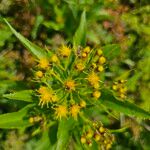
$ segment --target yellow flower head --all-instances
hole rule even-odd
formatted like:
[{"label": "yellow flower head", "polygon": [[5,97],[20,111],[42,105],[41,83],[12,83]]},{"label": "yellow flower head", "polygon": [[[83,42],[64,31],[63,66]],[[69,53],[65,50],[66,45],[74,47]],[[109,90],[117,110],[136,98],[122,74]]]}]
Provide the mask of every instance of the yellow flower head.
[{"label": "yellow flower head", "polygon": [[83,100],[81,100],[80,105],[81,108],[85,108],[86,106],[86,102]]},{"label": "yellow flower head", "polygon": [[75,85],[76,87],[74,80],[67,80],[65,83],[65,85],[66,89],[70,91],[74,91],[75,89]]},{"label": "yellow flower head", "polygon": [[57,54],[56,56],[55,54],[51,56],[51,62],[55,63],[59,61],[58,56],[57,58]]},{"label": "yellow flower head", "polygon": [[44,106],[46,103],[48,108],[48,103],[51,102],[52,102],[52,98],[53,96],[51,92],[49,91],[45,91],[45,92],[41,94],[40,99],[39,106],[40,104],[43,108],[43,104]]},{"label": "yellow flower head", "polygon": [[80,110],[80,106],[76,104],[72,105],[70,108],[70,112],[71,116],[75,119],[77,119],[77,115],[79,114]]},{"label": "yellow flower head", "polygon": [[38,93],[42,94],[43,93],[47,92],[48,88],[44,86],[42,86],[38,89]]},{"label": "yellow flower head", "polygon": [[101,72],[104,70],[104,67],[101,65],[98,66],[98,71]]},{"label": "yellow flower head", "polygon": [[42,58],[41,60],[40,58],[39,65],[38,66],[43,69],[44,69],[48,68],[49,64],[48,60],[46,58]]},{"label": "yellow flower head", "polygon": [[60,105],[55,108],[55,113],[56,119],[61,119],[63,117],[67,117],[67,112],[68,114],[67,107],[63,105]]},{"label": "yellow flower head", "polygon": [[99,83],[99,78],[96,73],[92,72],[91,75],[90,73],[87,79],[92,86],[98,83]]},{"label": "yellow flower head", "polygon": [[85,144],[86,142],[86,138],[82,136],[80,140],[82,144]]},{"label": "yellow flower head", "polygon": [[70,55],[71,51],[72,50],[68,47],[64,45],[62,45],[62,46],[59,50],[61,55],[64,57],[68,57]]},{"label": "yellow flower head", "polygon": [[37,71],[35,74],[36,77],[41,78],[43,76],[43,72],[41,71]]},{"label": "yellow flower head", "polygon": [[94,91],[93,93],[93,97],[97,99],[101,96],[101,92],[99,91]]},{"label": "yellow flower head", "polygon": [[88,46],[83,49],[83,50],[85,53],[89,53],[90,51],[90,47]]},{"label": "yellow flower head", "polygon": [[99,62],[100,64],[104,64],[106,62],[106,58],[103,56],[102,55],[99,59]]},{"label": "yellow flower head", "polygon": [[81,71],[84,70],[85,67],[83,63],[81,63],[81,62],[76,65],[77,70]]},{"label": "yellow flower head", "polygon": [[97,50],[97,55],[101,56],[103,53],[104,52],[100,49]]}]

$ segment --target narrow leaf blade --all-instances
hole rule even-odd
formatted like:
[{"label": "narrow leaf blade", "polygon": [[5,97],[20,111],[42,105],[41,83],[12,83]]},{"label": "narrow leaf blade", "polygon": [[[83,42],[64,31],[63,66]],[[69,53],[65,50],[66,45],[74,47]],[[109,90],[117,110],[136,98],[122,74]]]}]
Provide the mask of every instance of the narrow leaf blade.
[{"label": "narrow leaf blade", "polygon": [[7,129],[15,129],[19,128],[28,127],[32,125],[29,121],[28,119],[24,119],[25,116],[27,112],[33,105],[27,105],[27,106],[17,112],[9,113],[4,114],[0,115],[0,128]]},{"label": "narrow leaf blade", "polygon": [[100,103],[104,105],[110,109],[112,109],[116,111],[121,112],[127,115],[131,115],[137,117],[145,119],[150,119],[150,113],[138,107],[134,104],[127,101],[123,101],[125,102],[116,99],[113,95],[112,92],[108,91],[109,90],[104,90],[103,92],[102,90],[102,95],[99,101]]},{"label": "narrow leaf blade", "polygon": [[4,20],[5,22],[8,26],[12,32],[20,41],[31,53],[39,59],[44,58],[48,57],[47,56],[47,55],[46,51],[38,46],[31,42],[15,30],[9,23],[5,18]]},{"label": "narrow leaf blade", "polygon": [[25,90],[21,91],[13,93],[8,94],[4,94],[3,97],[9,99],[17,100],[29,102],[32,102],[33,100],[32,96],[33,92],[32,90]]},{"label": "narrow leaf blade", "polygon": [[80,45],[84,46],[86,41],[86,13],[87,12],[83,11],[81,17],[79,26],[75,33],[74,37],[73,38],[73,44],[75,48]]}]

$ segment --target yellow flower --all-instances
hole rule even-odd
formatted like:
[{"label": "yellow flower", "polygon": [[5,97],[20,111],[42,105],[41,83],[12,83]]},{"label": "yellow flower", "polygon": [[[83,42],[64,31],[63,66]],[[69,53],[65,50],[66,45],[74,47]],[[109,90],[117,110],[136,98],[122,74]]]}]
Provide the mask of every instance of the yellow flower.
[{"label": "yellow flower", "polygon": [[118,88],[118,86],[114,84],[112,87],[112,89],[116,91]]},{"label": "yellow flower", "polygon": [[101,96],[101,92],[99,91],[94,91],[93,93],[93,97],[97,99]]},{"label": "yellow flower", "polygon": [[83,63],[78,63],[76,66],[77,70],[81,71],[84,70],[85,67],[84,67]]},{"label": "yellow flower", "polygon": [[99,82],[99,78],[96,73],[92,72],[88,77],[87,79],[92,86],[98,83]]},{"label": "yellow flower", "polygon": [[86,137],[87,139],[91,139],[93,136],[94,135],[93,130],[90,129],[87,133]]},{"label": "yellow flower", "polygon": [[65,85],[66,89],[70,91],[74,91],[75,89],[75,85],[76,87],[74,80],[67,80],[65,83]]},{"label": "yellow flower", "polygon": [[46,103],[48,108],[48,103],[55,102],[59,99],[56,97],[58,96],[54,95],[53,90],[52,92],[49,88],[42,86],[41,86],[38,91],[39,94],[40,92],[40,99],[39,106],[40,104],[43,108],[43,104],[44,106]]},{"label": "yellow flower", "polygon": [[101,135],[97,133],[97,134],[94,135],[94,138],[96,142],[100,140],[101,139]]},{"label": "yellow flower", "polygon": [[42,71],[38,71],[35,73],[36,77],[42,78],[41,77],[43,76],[43,72]]},{"label": "yellow flower", "polygon": [[85,144],[86,142],[86,138],[82,136],[80,140],[82,144]]},{"label": "yellow flower", "polygon": [[98,65],[98,71],[101,72],[105,69],[104,68],[101,64],[99,67]]},{"label": "yellow flower", "polygon": [[99,83],[96,83],[92,86],[96,89],[98,89],[100,87]]},{"label": "yellow flower", "polygon": [[106,62],[106,58],[103,56],[102,55],[99,59],[99,62],[100,64],[104,64]]},{"label": "yellow flower", "polygon": [[53,96],[51,92],[49,91],[50,92],[46,91],[45,92],[41,94],[40,99],[39,106],[40,104],[43,108],[43,105],[47,104],[47,108],[48,107],[48,103],[51,102],[52,102],[52,96]]},{"label": "yellow flower", "polygon": [[63,105],[60,105],[55,108],[55,113],[56,119],[62,119],[60,118],[64,117],[66,118],[67,116],[68,110],[67,112],[67,107]]},{"label": "yellow flower", "polygon": [[43,59],[40,59],[39,63],[39,67],[43,69],[44,69],[48,68],[49,64],[48,60],[45,58],[41,58]]},{"label": "yellow flower", "polygon": [[104,52],[100,49],[97,50],[97,55],[101,56],[103,53]]},{"label": "yellow flower", "polygon": [[87,53],[83,52],[82,55],[83,58],[87,57]]},{"label": "yellow flower", "polygon": [[43,86],[42,86],[38,89],[38,93],[42,94],[43,93],[44,93],[48,90],[47,87]]},{"label": "yellow flower", "polygon": [[105,132],[105,128],[101,126],[99,129],[99,131],[100,133],[104,133]]},{"label": "yellow flower", "polygon": [[83,49],[83,50],[85,53],[89,53],[90,51],[90,47],[88,46]]},{"label": "yellow flower", "polygon": [[80,106],[76,104],[75,104],[71,106],[70,109],[70,113],[73,118],[77,120],[77,116],[80,111]]},{"label": "yellow flower", "polygon": [[61,55],[64,57],[68,57],[70,55],[71,51],[72,50],[68,47],[64,45],[62,45],[62,46],[59,50]]},{"label": "yellow flower", "polygon": [[83,99],[80,103],[80,107],[83,108],[87,107],[86,106],[86,103]]},{"label": "yellow flower", "polygon": [[51,56],[51,62],[55,63],[59,61],[58,56],[57,58],[57,54],[56,56],[55,54]]}]

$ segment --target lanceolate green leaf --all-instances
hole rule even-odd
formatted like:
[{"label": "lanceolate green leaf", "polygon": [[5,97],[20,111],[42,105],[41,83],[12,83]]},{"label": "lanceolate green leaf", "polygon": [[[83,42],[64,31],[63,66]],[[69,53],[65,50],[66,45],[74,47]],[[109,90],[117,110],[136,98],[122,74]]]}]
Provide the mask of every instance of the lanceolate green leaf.
[{"label": "lanceolate green leaf", "polygon": [[131,115],[137,117],[145,119],[150,119],[150,113],[138,107],[134,104],[131,103],[127,101],[122,101],[118,100],[113,96],[112,92],[108,91],[109,90],[104,90],[103,92],[102,90],[102,95],[99,101],[102,104],[111,109],[116,111],[121,112],[127,115]]},{"label": "lanceolate green leaf", "polygon": [[31,90],[22,90],[24,91],[14,92],[16,93],[4,94],[3,97],[6,98],[15,100],[19,100],[28,102],[32,102],[33,100],[33,95],[32,97],[33,91]]},{"label": "lanceolate green leaf", "polygon": [[57,141],[56,150],[66,150],[67,148],[67,144],[69,140],[69,132],[73,127],[74,120],[72,119],[62,119],[59,123],[57,135]]},{"label": "lanceolate green leaf", "polygon": [[34,105],[29,104],[31,105],[28,105],[22,109],[17,112],[9,113],[4,114],[0,115],[0,128],[9,129],[11,129],[22,128],[31,126],[33,124],[30,124],[28,119],[24,119],[25,115],[26,117],[27,111]]},{"label": "lanceolate green leaf", "polygon": [[6,19],[4,19],[4,20],[13,33],[21,42],[31,53],[39,59],[47,57],[47,55],[46,51],[38,46],[31,42],[19,33],[10,25]]},{"label": "lanceolate green leaf", "polygon": [[81,16],[80,23],[78,29],[77,29],[73,38],[73,44],[75,48],[80,45],[84,46],[86,41],[86,13],[84,10]]}]

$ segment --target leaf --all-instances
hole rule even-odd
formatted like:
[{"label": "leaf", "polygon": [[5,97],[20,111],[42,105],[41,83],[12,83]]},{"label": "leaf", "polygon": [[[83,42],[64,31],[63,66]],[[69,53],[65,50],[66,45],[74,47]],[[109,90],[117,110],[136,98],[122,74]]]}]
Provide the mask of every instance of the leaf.
[{"label": "leaf", "polygon": [[49,137],[48,133],[49,135],[49,133],[46,129],[43,133],[43,134],[40,140],[38,141],[37,142],[35,149],[36,150],[48,150],[51,146],[50,140]]},{"label": "leaf", "polygon": [[28,119],[24,119],[24,118],[26,115],[29,109],[29,108],[33,107],[33,104],[31,105],[32,104],[28,105],[22,109],[17,112],[9,113],[4,114],[0,115],[0,128],[6,129],[10,129],[23,128],[31,126],[33,124],[30,124]]},{"label": "leaf", "polygon": [[4,94],[3,97],[6,98],[15,100],[19,100],[28,102],[32,102],[33,100],[32,96],[33,92],[32,90],[22,90],[24,91],[14,92],[16,93]]},{"label": "leaf", "polygon": [[86,13],[87,12],[83,11],[81,17],[79,26],[75,33],[75,34],[73,38],[73,44],[75,48],[80,45],[84,46],[86,42]]},{"label": "leaf", "polygon": [[41,15],[37,15],[36,18],[35,22],[34,27],[31,34],[33,39],[34,39],[38,36],[37,35],[38,30],[44,19],[45,18]]},{"label": "leaf", "polygon": [[102,95],[99,101],[99,102],[107,107],[116,111],[121,112],[127,115],[131,115],[137,117],[145,119],[150,119],[150,113],[138,107],[134,104],[127,101],[123,101],[125,102],[116,99],[113,95],[112,92],[108,91],[109,90],[104,90],[103,92],[102,90]]},{"label": "leaf", "polygon": [[102,49],[105,56],[108,60],[114,59],[116,57],[120,54],[121,50],[120,46],[117,44],[108,44],[110,45],[103,46]]},{"label": "leaf", "polygon": [[20,41],[31,53],[39,59],[44,58],[48,57],[47,56],[47,55],[46,51],[38,46],[31,42],[19,33],[10,25],[6,19],[4,19],[5,22],[13,33]]},{"label": "leaf", "polygon": [[58,142],[57,140],[56,150],[65,150],[67,147],[67,143],[69,140],[69,132],[73,127],[74,120],[71,118],[70,119],[66,119],[68,120],[64,119],[60,120],[58,128],[57,136]]}]

